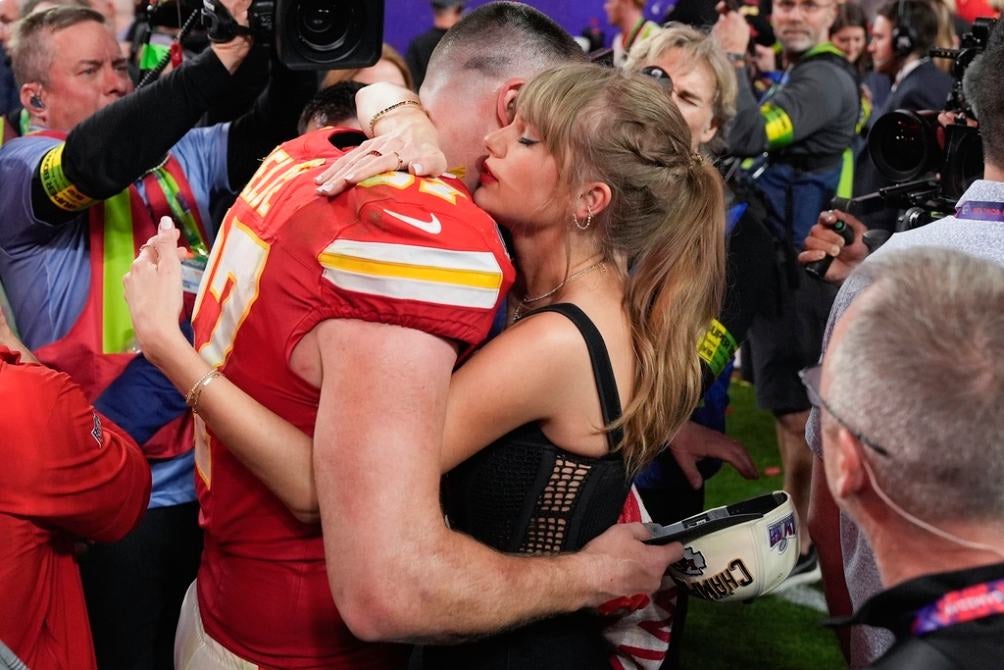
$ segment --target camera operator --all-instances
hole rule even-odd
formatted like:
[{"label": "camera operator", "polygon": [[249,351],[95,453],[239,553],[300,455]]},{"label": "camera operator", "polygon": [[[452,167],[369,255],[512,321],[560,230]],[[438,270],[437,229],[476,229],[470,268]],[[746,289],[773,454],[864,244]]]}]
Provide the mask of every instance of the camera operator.
[{"label": "camera operator", "polygon": [[[862,266],[853,279],[867,287],[837,321],[823,365],[807,371],[803,377],[822,418],[822,452],[829,489],[847,518],[856,524],[874,552],[882,586],[887,588],[857,607],[851,623],[888,629],[895,634],[895,646],[869,667],[883,670],[952,668],[966,670],[999,668],[1004,654],[1004,498],[1004,455],[998,447],[1004,424],[1001,399],[1004,392],[1004,270],[1000,263],[943,248],[918,248],[886,254]],[[904,335],[912,339],[908,357],[902,356]]]},{"label": "camera operator", "polygon": [[[879,257],[894,250],[934,246],[956,249],[1004,265],[1004,91],[996,75],[1004,65],[1004,24],[998,22],[990,36],[985,52],[966,71],[965,87],[979,122],[985,158],[984,178],[973,183],[958,202],[955,214],[917,229],[895,234],[874,254]],[[810,531],[820,551],[820,560],[831,613],[846,615],[880,589],[879,576],[866,541],[852,521],[839,513],[827,488],[821,453],[819,411],[814,409],[807,430],[807,440],[814,453],[812,506],[809,518]],[[825,277],[830,281],[840,282],[867,256],[867,249],[860,240],[865,227],[854,217],[844,212],[823,212],[805,244],[806,249],[798,259],[804,263],[816,261],[827,255],[836,256]],[[892,641],[890,636],[870,627],[856,626],[849,631],[849,657],[852,667],[864,666],[880,655]],[[862,277],[853,277],[841,287],[827,326],[827,341],[833,325],[868,283]],[[837,220],[845,221],[855,232],[855,242],[849,246],[829,228]],[[903,357],[910,357],[912,341],[909,333],[903,333]]]},{"label": "camera operator", "polygon": [[[117,544],[94,546],[81,563],[100,668],[170,668],[174,631],[184,591],[195,576],[201,548],[194,489],[191,417],[178,393],[143,357],[130,353],[134,338],[120,283],[139,245],[155,232],[160,215],[173,216],[197,259],[213,244],[207,208],[212,194],[240,188],[275,143],[295,135],[298,112],[313,90],[314,77],[276,76],[253,108],[235,123],[192,129],[210,106],[232,94],[234,74],[251,49],[251,40],[240,35],[214,44],[210,50],[157,83],[133,93],[124,58],[102,15],[83,7],[64,6],[28,16],[17,25],[10,47],[22,103],[31,116],[32,133],[0,146],[0,271],[21,335],[42,361],[70,375],[96,405],[141,444],[152,468],[153,486],[150,507],[137,530]],[[227,0],[226,6],[243,26],[250,0]],[[201,268],[192,263],[188,285],[197,286]]]},{"label": "camera operator", "polygon": [[[929,0],[892,0],[880,8],[873,25],[872,36],[868,49],[874,61],[877,72],[889,76],[893,81],[891,93],[873,118],[878,118],[888,112],[900,109],[912,110],[940,109],[944,106],[953,83],[951,76],[938,69],[928,56],[930,49],[936,46],[939,27],[939,16]],[[859,156],[855,177],[855,195],[871,193],[883,187],[890,186],[894,183],[878,171],[867,148]],[[880,228],[892,231],[896,226],[896,210],[889,209],[866,217],[864,221],[869,228]]]}]

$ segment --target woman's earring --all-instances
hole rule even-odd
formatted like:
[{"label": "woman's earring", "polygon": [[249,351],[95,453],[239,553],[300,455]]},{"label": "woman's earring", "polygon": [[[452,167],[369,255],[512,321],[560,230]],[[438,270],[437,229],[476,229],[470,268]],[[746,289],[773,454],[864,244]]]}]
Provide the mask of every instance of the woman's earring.
[{"label": "woman's earring", "polygon": [[577,229],[584,231],[590,228],[592,221],[593,215],[590,207],[587,207],[587,217],[585,223],[581,224],[573,212],[572,218],[575,225]]}]

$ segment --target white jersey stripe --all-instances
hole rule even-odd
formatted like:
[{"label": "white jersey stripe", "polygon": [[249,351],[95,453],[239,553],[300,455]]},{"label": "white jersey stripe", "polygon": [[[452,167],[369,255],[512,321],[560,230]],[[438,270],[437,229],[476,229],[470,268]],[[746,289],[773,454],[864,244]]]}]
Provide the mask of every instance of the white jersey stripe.
[{"label": "white jersey stripe", "polygon": [[499,289],[495,289],[427,281],[398,277],[355,273],[340,269],[334,269],[325,267],[323,277],[341,289],[370,295],[468,308],[492,309],[499,298]]}]

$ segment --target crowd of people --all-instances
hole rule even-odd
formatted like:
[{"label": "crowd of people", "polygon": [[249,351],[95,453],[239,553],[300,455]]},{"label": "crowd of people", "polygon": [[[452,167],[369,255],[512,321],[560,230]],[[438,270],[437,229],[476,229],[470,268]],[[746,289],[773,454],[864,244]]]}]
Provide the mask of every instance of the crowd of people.
[{"label": "crowd of people", "polygon": [[[703,485],[725,462],[750,479],[758,469],[741,444],[723,434],[737,351],[762,407],[774,415],[786,490],[797,512],[790,543],[763,536],[764,551],[793,552],[787,585],[822,578],[841,649],[850,668],[996,668],[1004,654],[1004,457],[994,446],[1004,427],[1004,93],[994,80],[1004,64],[1004,25],[995,25],[960,88],[929,51],[958,44],[968,22],[942,0],[895,0],[879,6],[805,0],[730,5],[681,0],[664,26],[646,17],[644,0],[607,0],[602,6],[617,32],[609,52],[590,54],[551,18],[523,3],[433,0],[434,24],[401,55],[388,44],[373,67],[320,73],[289,70],[245,31],[179,37],[167,74],[136,88],[151,59],[110,28],[115,7],[49,0],[26,7],[0,0],[0,385],[9,465],[0,476],[0,667],[52,668],[645,668],[679,668],[689,591],[666,576],[669,566],[696,560],[687,541],[653,545],[648,520],[668,525],[704,510]],[[895,206],[861,219],[829,203],[896,183],[875,167],[865,138],[876,119],[891,110],[940,110],[961,89],[964,107],[939,122],[979,128],[985,167],[958,202],[955,214],[868,247],[865,232],[899,230]],[[251,0],[219,0],[246,27]],[[801,267],[822,262],[819,279]]]}]

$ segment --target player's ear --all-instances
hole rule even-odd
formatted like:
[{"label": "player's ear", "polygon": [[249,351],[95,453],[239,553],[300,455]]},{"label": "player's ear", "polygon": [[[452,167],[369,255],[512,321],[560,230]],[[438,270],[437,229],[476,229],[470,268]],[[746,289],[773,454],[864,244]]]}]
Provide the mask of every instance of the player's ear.
[{"label": "player's ear", "polygon": [[500,128],[509,125],[512,121],[515,115],[516,101],[520,90],[526,82],[524,79],[515,78],[507,81],[500,86],[496,99],[496,117]]}]

